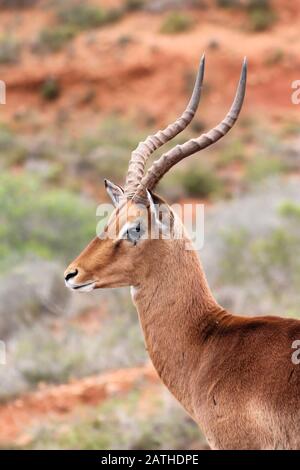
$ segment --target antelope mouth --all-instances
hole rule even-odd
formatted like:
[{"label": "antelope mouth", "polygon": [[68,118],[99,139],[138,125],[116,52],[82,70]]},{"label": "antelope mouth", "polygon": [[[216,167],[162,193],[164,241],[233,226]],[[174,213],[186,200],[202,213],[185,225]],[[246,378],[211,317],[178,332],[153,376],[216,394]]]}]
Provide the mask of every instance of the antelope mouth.
[{"label": "antelope mouth", "polygon": [[90,281],[86,283],[80,284],[73,284],[69,281],[65,281],[66,286],[70,289],[73,290],[75,290],[81,292],[88,292],[92,291],[95,287],[96,283],[95,281]]}]

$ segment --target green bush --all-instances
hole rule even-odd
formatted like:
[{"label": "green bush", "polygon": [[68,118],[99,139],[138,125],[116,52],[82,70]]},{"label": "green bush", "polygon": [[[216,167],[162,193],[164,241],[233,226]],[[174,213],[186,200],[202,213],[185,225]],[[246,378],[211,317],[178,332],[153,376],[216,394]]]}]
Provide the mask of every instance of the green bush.
[{"label": "green bush", "polygon": [[136,391],[122,396],[108,399],[100,406],[87,409],[85,414],[74,418],[67,423],[59,425],[55,422],[36,428],[34,439],[30,447],[36,449],[82,449],[86,450],[111,449],[140,449],[144,450],[159,449],[185,449],[197,440],[204,442],[198,427],[170,397],[163,399],[159,395],[150,397],[150,412],[145,413],[139,413],[139,405],[142,399],[143,391],[143,382]]},{"label": "green bush", "polygon": [[264,31],[270,28],[276,19],[276,15],[272,8],[271,4],[269,0],[249,0],[246,7],[249,17],[250,27],[253,31],[258,32]]},{"label": "green bush", "polygon": [[276,16],[271,4],[270,0],[217,0],[217,6],[224,8],[237,8],[243,11],[245,11],[248,17],[249,25],[251,30],[257,32],[264,31],[270,28],[276,19]]},{"label": "green bush", "polygon": [[[277,274],[277,270],[285,274],[285,281],[297,275],[297,282],[299,282],[300,266],[299,259],[300,249],[300,245],[293,235],[283,227],[279,227],[274,230],[269,237],[259,239],[253,242],[252,247],[252,252],[257,265],[257,269],[261,277],[269,286],[273,293],[274,298],[278,295],[281,296],[281,290],[277,289],[280,287],[280,280]],[[293,259],[296,255],[296,263]]]},{"label": "green bush", "polygon": [[0,235],[0,264],[9,266],[9,259],[20,260],[26,255],[33,254],[50,259],[55,258],[67,261],[73,258],[87,242],[95,235],[96,225],[95,212],[92,205],[83,201],[77,196],[69,192],[57,189],[53,190],[48,190],[44,188],[43,180],[31,177],[26,173],[17,176],[6,173],[2,173],[0,177],[0,212],[1,216]]},{"label": "green bush", "polygon": [[4,126],[0,126],[0,155],[1,169],[6,168],[12,165],[23,163],[28,153],[28,149],[18,140],[13,132],[8,128]]},{"label": "green bush", "polygon": [[[280,194],[274,194],[274,200],[266,200],[266,192],[261,192],[252,203],[246,198],[240,202],[240,212],[236,207],[233,213],[236,220],[232,220],[231,226],[221,232],[224,244],[218,256],[218,265],[221,269],[217,283],[227,287],[233,292],[234,301],[239,301],[239,296],[243,297],[243,301],[252,312],[255,307],[257,313],[272,313],[294,312],[299,311],[300,297],[299,293],[300,271],[300,245],[299,241],[300,223],[300,207],[299,202],[290,201],[273,203]],[[253,202],[258,206],[254,211],[254,207]],[[270,210],[270,201],[273,206]],[[265,209],[266,205],[268,209],[267,214]]]},{"label": "green bush", "polygon": [[74,336],[71,342],[69,332],[67,339],[65,335],[59,337],[53,336],[50,331],[39,328],[37,337],[23,335],[23,340],[19,341],[16,360],[23,378],[30,387],[34,387],[41,383],[65,383],[73,376],[85,366],[85,352],[78,347],[78,341],[83,340],[78,335]]},{"label": "green bush", "polygon": [[[107,311],[107,317],[103,318],[101,328],[92,333],[83,331],[66,320],[59,336],[42,324],[41,308],[35,317],[35,321],[28,322],[28,329],[15,336],[14,345],[14,365],[22,375],[23,379],[29,388],[34,388],[39,382],[52,383],[64,383],[72,378],[87,376],[109,370],[141,364],[145,361],[145,348],[136,315],[132,311],[132,306],[128,307],[128,291],[120,301],[114,297],[114,292],[109,292],[109,300],[102,296],[102,310]],[[112,304],[116,310],[112,312]]]},{"label": "green bush", "polygon": [[43,175],[47,177],[46,173],[48,168],[50,178],[53,179],[58,170],[63,171],[63,166],[57,158],[57,152],[64,150],[56,144],[52,138],[46,137],[43,135],[33,137],[32,135],[20,135],[19,133],[15,133],[11,128],[0,124],[0,167],[1,171],[6,170],[16,165],[25,165],[31,162],[42,168]]},{"label": "green bush", "polygon": [[257,156],[256,158],[247,164],[246,169],[246,180],[254,182],[252,181],[258,182],[270,176],[276,175],[281,173],[285,171],[286,167],[283,161],[279,157],[263,156]]},{"label": "green bush", "polygon": [[29,8],[36,5],[40,0],[0,0],[0,7],[3,8],[10,9],[25,8]]},{"label": "green bush", "polygon": [[143,8],[144,4],[145,4],[145,0],[125,0],[124,5],[124,9],[128,11],[135,11],[140,9]]},{"label": "green bush", "polygon": [[249,15],[250,27],[253,31],[258,32],[264,31],[270,28],[274,21],[274,16],[270,14],[266,14],[266,13],[263,9],[259,8],[256,9],[251,11],[250,10]]},{"label": "green bush", "polygon": [[192,197],[196,197],[205,198],[213,195],[220,191],[221,187],[221,183],[219,179],[215,176],[211,169],[204,168],[196,164],[190,166],[179,174],[179,179],[187,195]]},{"label": "green bush", "polygon": [[76,34],[76,30],[73,27],[61,25],[60,25],[42,30],[39,35],[36,47],[37,51],[46,52],[57,52],[61,50],[69,41],[73,39]]},{"label": "green bush", "polygon": [[117,182],[122,183],[125,175],[132,150],[136,147],[139,141],[144,139],[147,131],[139,132],[131,123],[113,116],[104,120],[97,132],[90,135],[86,135],[71,142],[71,151],[79,155],[78,167],[93,175],[98,174],[97,179],[102,178],[107,178],[115,180]]},{"label": "green bush", "polygon": [[80,31],[96,28],[100,27],[108,23],[118,20],[122,14],[121,10],[116,9],[106,10],[96,6],[80,3],[79,4],[63,6],[58,11],[58,18],[61,23],[65,26]]},{"label": "green bush", "polygon": [[225,243],[224,252],[221,260],[220,261],[221,275],[220,277],[222,281],[227,284],[231,284],[237,283],[240,285],[250,274],[247,268],[247,260],[245,255],[247,252],[247,247],[250,243],[250,238],[248,232],[242,228],[237,228],[234,230],[228,229],[221,234]]},{"label": "green bush", "polygon": [[50,101],[54,100],[58,98],[60,94],[60,86],[58,80],[55,78],[48,78],[42,83],[41,90],[41,94],[44,99]]},{"label": "green bush", "polygon": [[295,136],[299,135],[300,131],[300,124],[298,120],[290,119],[289,119],[283,123],[280,130],[280,135],[285,138],[286,137]]},{"label": "green bush", "polygon": [[19,58],[20,58],[21,46],[18,40],[14,37],[10,35],[5,35],[1,37],[0,38],[0,63],[3,64],[12,64],[18,62]]},{"label": "green bush", "polygon": [[293,218],[296,222],[300,223],[300,205],[295,203],[291,201],[287,201],[280,205],[279,210],[280,215],[281,215],[289,219],[289,220],[293,220]]},{"label": "green bush", "polygon": [[172,12],[167,15],[162,24],[160,29],[161,33],[170,34],[175,34],[184,32],[188,31],[193,27],[194,23],[193,19],[188,15],[184,14],[180,12]]},{"label": "green bush", "polygon": [[0,151],[8,151],[10,147],[14,144],[15,140],[15,137],[13,133],[10,128],[4,125],[0,127]]},{"label": "green bush", "polygon": [[222,8],[233,8],[240,7],[241,5],[241,0],[217,0],[217,6],[221,7]]},{"label": "green bush", "polygon": [[[86,177],[94,184],[101,185],[104,178],[112,179],[123,184],[131,152],[137,145],[139,141],[145,138],[147,130],[140,130],[130,121],[122,120],[116,117],[109,117],[102,121],[101,125],[91,132],[77,137],[67,135],[58,140],[48,133],[39,134],[34,137],[30,136],[17,134],[10,129],[0,123],[0,167],[1,171],[9,168],[17,164],[29,169],[34,168],[35,172],[46,178],[48,182],[54,182],[79,191],[82,187],[82,178]],[[58,96],[60,91],[59,84],[51,81],[43,83],[39,91],[45,100],[54,99]]]}]

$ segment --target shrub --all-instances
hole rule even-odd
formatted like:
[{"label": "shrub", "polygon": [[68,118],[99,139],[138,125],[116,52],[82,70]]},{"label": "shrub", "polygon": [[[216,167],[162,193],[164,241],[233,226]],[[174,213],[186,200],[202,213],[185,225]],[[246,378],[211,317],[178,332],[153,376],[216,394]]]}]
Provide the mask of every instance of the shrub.
[{"label": "shrub", "polygon": [[143,383],[141,383],[138,390],[118,397],[108,399],[101,406],[87,409],[85,414],[80,417],[76,417],[67,423],[59,425],[53,422],[36,429],[34,440],[30,447],[36,449],[48,449],[52,448],[65,449],[75,449],[96,450],[100,448],[105,450],[112,449],[180,449],[188,448],[196,440],[205,442],[197,426],[169,395],[165,397],[158,393],[150,396],[150,412],[139,413],[143,392]]},{"label": "shrub", "polygon": [[300,245],[298,241],[292,233],[284,227],[277,228],[266,238],[255,240],[252,244],[251,251],[257,267],[257,273],[267,286],[274,299],[281,298],[282,292],[289,285],[294,285],[294,290],[299,283],[300,267],[299,259],[300,251]]},{"label": "shrub", "polygon": [[0,125],[0,153],[1,169],[5,168],[12,165],[18,164],[23,162],[27,154],[27,150],[10,129],[4,126],[2,128]]},{"label": "shrub", "polygon": [[29,166],[32,171],[39,173],[41,172],[45,178],[51,177],[52,178],[59,169],[64,170],[63,165],[57,161],[57,152],[63,150],[54,139],[41,135],[35,137],[16,134],[13,130],[6,126],[0,124],[0,167],[1,171],[5,170],[13,166],[18,165]]},{"label": "shrub", "polygon": [[59,83],[57,79],[52,77],[47,79],[42,83],[42,84],[40,92],[41,92],[42,97],[46,100],[50,101],[54,100],[58,98],[60,94],[60,87]]},{"label": "shrub", "polygon": [[139,141],[143,139],[145,135],[145,131],[141,133],[130,123],[112,116],[102,123],[96,134],[88,135],[71,142],[71,151],[79,155],[79,158],[73,160],[76,171],[80,172],[84,171],[93,175],[97,174],[97,180],[100,174],[102,178],[111,178],[117,182],[121,182],[127,169],[131,151],[135,148]]},{"label": "shrub", "polygon": [[[71,329],[66,333],[56,337],[49,331],[41,326],[33,327],[35,334],[23,334],[23,338],[18,343],[16,362],[24,380],[28,383],[30,387],[38,385],[40,382],[49,383],[63,383],[68,381],[73,376],[85,367],[86,352],[83,345],[83,338]],[[78,347],[80,343],[82,349]]]},{"label": "shrub", "polygon": [[289,219],[289,220],[293,220],[293,218],[296,222],[300,223],[300,205],[295,203],[291,201],[286,201],[280,205],[279,208],[279,214]]},{"label": "shrub", "polygon": [[53,257],[66,261],[71,259],[95,234],[96,220],[92,204],[87,203],[69,192],[61,190],[48,190],[43,187],[43,180],[31,177],[26,173],[17,176],[13,176],[7,173],[2,173],[0,177],[0,210],[1,218],[0,241],[0,255],[1,265],[8,265],[10,260],[18,261],[26,255],[33,254],[47,258]]},{"label": "shrub", "polygon": [[18,61],[20,57],[21,48],[20,44],[18,40],[12,36],[8,35],[7,35],[0,37],[0,63],[3,64],[12,64],[18,62]]},{"label": "shrub", "polygon": [[276,17],[269,0],[249,0],[246,7],[249,16],[250,26],[252,30],[257,32],[264,31],[270,28],[276,19]]},{"label": "shrub", "polygon": [[265,156],[257,156],[254,160],[248,163],[246,167],[246,179],[250,181],[260,181],[265,178],[274,175],[284,172],[286,168],[284,163],[281,159],[277,157]]},{"label": "shrub", "polygon": [[128,11],[134,11],[139,10],[144,7],[145,1],[146,0],[125,0],[124,5],[124,9]]},{"label": "shrub", "polygon": [[[36,259],[28,260],[15,267],[14,263],[20,260],[13,259],[13,267],[10,266],[10,272],[1,277],[0,292],[0,338],[6,340],[14,336],[29,325],[34,325],[38,322],[46,318],[46,314],[62,314],[70,298],[71,294],[65,287],[62,281],[62,274],[64,267],[57,263]],[[18,285],[18,296],[15,295],[15,286]],[[41,279],[46,280],[41,283]],[[48,336],[52,336],[49,332]]]},{"label": "shrub", "polygon": [[185,14],[178,12],[172,12],[168,14],[164,20],[160,30],[162,33],[169,34],[174,34],[188,31],[192,28],[194,23],[193,19],[189,16]]},{"label": "shrub", "polygon": [[[58,334],[54,334],[47,326],[42,323],[42,309],[36,317],[39,321],[32,324],[30,329],[24,330],[15,339],[15,347],[14,362],[23,379],[31,388],[36,386],[39,382],[54,383],[64,383],[74,377],[82,377],[113,369],[132,366],[143,363],[145,359],[144,344],[136,315],[132,315],[131,309],[123,305],[120,301],[116,301],[116,306],[120,314],[112,312],[110,306],[108,319],[102,320],[101,329],[92,333],[84,331],[65,322],[63,330]],[[111,299],[115,294],[110,294]]]},{"label": "shrub", "polygon": [[247,247],[250,243],[249,233],[243,228],[239,228],[231,229],[229,228],[224,231],[222,235],[225,242],[225,247],[222,259],[221,258],[220,264],[222,275],[221,274],[222,281],[228,284],[233,283],[238,283],[239,285],[249,276],[249,272],[247,269],[247,259],[245,255]]},{"label": "shrub", "polygon": [[0,151],[4,150],[5,151],[9,150],[9,149],[13,144],[15,140],[15,137],[10,128],[5,126],[1,126],[0,129]]},{"label": "shrub", "polygon": [[122,34],[118,37],[117,42],[117,44],[121,47],[125,47],[134,42],[134,41],[131,35],[127,34]]},{"label": "shrub", "polygon": [[226,204],[223,203],[215,207],[212,213],[208,213],[205,221],[206,227],[205,249],[201,253],[207,276],[215,290],[218,301],[227,308],[238,313],[242,312],[252,314],[281,314],[298,310],[299,314],[300,297],[299,293],[300,269],[300,245],[299,241],[300,225],[300,202],[297,182],[284,183],[280,178],[275,178],[255,187],[250,194],[237,198]]},{"label": "shrub", "polygon": [[284,122],[281,127],[280,134],[284,137],[296,136],[299,135],[300,131],[300,125],[298,121],[296,120],[291,119]]},{"label": "shrub", "polygon": [[[7,368],[0,368],[0,401],[25,390],[35,388],[39,382],[54,383],[63,383],[74,377],[81,377],[109,370],[143,364],[146,359],[145,347],[137,318],[127,289],[96,292],[89,296],[72,295],[65,286],[63,280],[64,265],[36,259],[31,259],[13,269],[11,273],[2,278],[0,289],[0,336],[6,343],[10,361]],[[93,311],[97,308],[99,323],[95,323],[92,329],[86,328],[84,323],[74,321],[74,314]],[[20,291],[18,296],[14,295],[17,284]],[[14,259],[14,263],[20,263],[19,259]]]},{"label": "shrub", "polygon": [[187,195],[192,197],[196,197],[205,198],[217,193],[221,188],[221,184],[220,180],[216,177],[212,171],[206,168],[197,165],[193,165],[182,171],[179,175],[179,179]]},{"label": "shrub", "polygon": [[274,16],[270,14],[266,14],[266,13],[263,9],[259,8],[252,10],[249,13],[250,28],[254,31],[259,32],[264,31],[270,28],[274,21]]},{"label": "shrub", "polygon": [[64,6],[59,9],[58,14],[59,21],[65,26],[81,31],[99,27],[103,26],[105,24],[115,21],[121,17],[122,11],[117,9],[105,10],[95,6],[89,5],[82,3],[77,4]]},{"label": "shrub", "polygon": [[40,0],[0,0],[0,7],[8,9],[23,8],[29,8],[36,5]]},{"label": "shrub", "polygon": [[250,29],[257,32],[264,31],[270,28],[276,19],[276,16],[273,10],[271,5],[270,0],[217,0],[217,6],[224,8],[239,8],[247,13],[250,27]]},{"label": "shrub", "polygon": [[240,1],[242,0],[217,0],[217,5],[222,8],[231,8],[240,7],[242,2]]},{"label": "shrub", "polygon": [[47,28],[41,31],[38,38],[36,46],[37,51],[46,52],[56,52],[61,50],[69,41],[73,39],[76,34],[75,29],[69,26],[60,25],[51,28]]}]

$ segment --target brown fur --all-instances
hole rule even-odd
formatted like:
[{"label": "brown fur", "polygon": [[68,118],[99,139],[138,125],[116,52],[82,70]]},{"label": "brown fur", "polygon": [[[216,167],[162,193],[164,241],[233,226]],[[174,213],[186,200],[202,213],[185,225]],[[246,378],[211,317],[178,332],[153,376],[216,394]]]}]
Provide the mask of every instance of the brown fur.
[{"label": "brown fur", "polygon": [[[245,318],[233,315],[220,307],[215,300],[209,288],[196,252],[185,250],[185,239],[175,240],[142,240],[134,247],[126,239],[117,244],[111,239],[101,240],[96,238],[69,267],[67,273],[78,268],[77,283],[92,279],[96,281],[96,288],[103,287],[134,286],[133,300],[137,308],[148,351],[155,367],[164,383],[203,430],[211,447],[215,449],[300,449],[300,367],[292,363],[292,342],[300,338],[300,321],[273,317],[259,317]],[[116,222],[121,226],[126,222],[125,209],[116,211],[108,223],[107,232]],[[135,206],[133,202],[127,202],[131,207],[134,219]]]}]

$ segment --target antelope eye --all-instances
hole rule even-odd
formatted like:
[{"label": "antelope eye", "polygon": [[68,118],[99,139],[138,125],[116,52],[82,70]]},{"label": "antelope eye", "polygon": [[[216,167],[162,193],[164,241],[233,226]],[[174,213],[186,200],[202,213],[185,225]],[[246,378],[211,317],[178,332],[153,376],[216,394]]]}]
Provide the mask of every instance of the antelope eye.
[{"label": "antelope eye", "polygon": [[132,243],[136,244],[139,239],[141,235],[141,224],[139,223],[135,226],[134,226],[127,230],[127,239],[131,241]]}]

